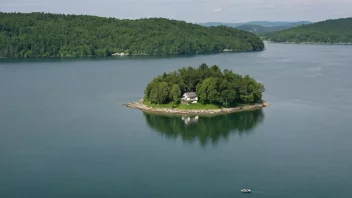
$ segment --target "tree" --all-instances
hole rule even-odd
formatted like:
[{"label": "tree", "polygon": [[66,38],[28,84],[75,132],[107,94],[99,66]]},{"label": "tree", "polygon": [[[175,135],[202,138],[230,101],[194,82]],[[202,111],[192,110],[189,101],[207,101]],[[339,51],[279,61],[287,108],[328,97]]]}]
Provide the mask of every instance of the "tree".
[{"label": "tree", "polygon": [[211,83],[212,79],[210,78],[208,78],[203,81],[203,82],[198,84],[197,87],[197,95],[199,99],[200,102],[205,104],[209,102],[208,97],[208,88]]},{"label": "tree", "polygon": [[221,92],[221,97],[222,101],[221,99],[222,106],[228,107],[226,106],[229,106],[234,105],[237,97],[237,95],[236,91],[231,89],[229,90],[230,89],[226,89]]},{"label": "tree", "polygon": [[150,98],[152,103],[161,104],[166,103],[169,95],[169,87],[167,82],[158,82],[152,89],[150,95],[151,96]]},{"label": "tree", "polygon": [[219,79],[217,78],[212,77],[205,79],[197,88],[197,94],[199,98],[200,102],[205,103],[215,103],[213,104],[219,103],[220,99],[220,93],[218,92],[219,86]]},{"label": "tree", "polygon": [[173,84],[172,88],[170,92],[169,98],[175,105],[179,104],[181,96],[181,92],[180,88],[177,84]]}]

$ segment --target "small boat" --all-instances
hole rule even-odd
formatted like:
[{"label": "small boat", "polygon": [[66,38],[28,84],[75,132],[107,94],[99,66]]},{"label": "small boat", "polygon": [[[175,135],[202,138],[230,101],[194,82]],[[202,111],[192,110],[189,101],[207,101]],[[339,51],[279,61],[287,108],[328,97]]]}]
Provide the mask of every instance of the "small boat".
[{"label": "small boat", "polygon": [[241,192],[244,193],[250,193],[252,191],[249,189],[242,189]]}]

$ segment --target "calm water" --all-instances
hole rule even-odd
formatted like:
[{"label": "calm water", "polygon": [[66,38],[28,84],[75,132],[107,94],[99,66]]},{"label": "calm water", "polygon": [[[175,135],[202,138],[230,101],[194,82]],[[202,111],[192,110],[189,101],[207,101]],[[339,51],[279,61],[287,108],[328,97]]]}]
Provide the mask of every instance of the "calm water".
[{"label": "calm water", "polygon": [[[0,198],[117,198],[157,197],[178,198],[272,197],[299,198],[351,197],[352,175],[352,135],[351,131],[352,115],[352,46],[298,45],[266,44],[267,50],[256,53],[228,53],[212,55],[166,58],[112,59],[84,59],[5,61],[0,62]],[[229,69],[241,74],[249,74],[265,84],[266,90],[264,98],[273,105],[262,110],[213,117],[175,117],[147,114],[121,106],[122,103],[140,99],[146,83],[158,74],[185,66],[197,66],[203,62]],[[243,188],[251,188],[254,192],[249,195],[238,192]]]}]

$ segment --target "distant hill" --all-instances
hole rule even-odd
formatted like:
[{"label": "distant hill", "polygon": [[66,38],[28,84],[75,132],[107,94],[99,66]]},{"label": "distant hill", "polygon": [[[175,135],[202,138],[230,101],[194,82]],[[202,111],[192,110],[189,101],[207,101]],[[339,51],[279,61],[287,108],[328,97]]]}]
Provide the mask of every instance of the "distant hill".
[{"label": "distant hill", "polygon": [[253,25],[247,24],[249,25],[242,25],[235,27],[238,29],[239,29],[250,32],[260,35],[265,33],[277,31],[292,28],[292,26],[277,26],[267,27],[259,25]]},{"label": "distant hill", "polygon": [[265,39],[270,41],[277,42],[307,43],[324,43],[328,44],[341,43],[352,43],[352,17],[350,18],[344,18],[324,21],[302,26],[296,27],[289,29],[276,32],[268,33]]},{"label": "distant hill", "polygon": [[218,27],[207,27],[182,21],[172,20],[161,18],[155,18],[132,20],[121,20],[117,19],[83,15],[69,15],[37,13],[0,13],[0,57],[22,58],[41,57],[66,57],[89,56],[105,56],[126,54],[129,55],[145,55],[213,53],[227,51],[256,51],[264,49],[264,43],[255,35],[251,33],[236,29],[222,26]]},{"label": "distant hill", "polygon": [[282,26],[293,27],[298,26],[304,24],[309,24],[312,22],[306,21],[289,22],[283,21],[251,21],[240,25],[259,25],[265,27],[273,27]]},{"label": "distant hill", "polygon": [[207,26],[218,26],[222,25],[232,27],[236,27],[244,25],[257,25],[265,27],[285,26],[295,27],[296,26],[304,24],[310,24],[313,22],[305,21],[290,22],[278,21],[248,21],[250,22],[236,23],[228,23],[216,22],[212,22],[200,23],[200,25]]},{"label": "distant hill", "polygon": [[270,32],[282,30],[287,29],[298,26],[304,24],[311,24],[311,22],[307,21],[288,22],[278,21],[249,21],[251,22],[241,23],[231,23],[211,22],[203,23],[200,25],[207,26],[220,26],[220,25],[232,27],[243,30],[251,32],[256,34],[260,34]]}]

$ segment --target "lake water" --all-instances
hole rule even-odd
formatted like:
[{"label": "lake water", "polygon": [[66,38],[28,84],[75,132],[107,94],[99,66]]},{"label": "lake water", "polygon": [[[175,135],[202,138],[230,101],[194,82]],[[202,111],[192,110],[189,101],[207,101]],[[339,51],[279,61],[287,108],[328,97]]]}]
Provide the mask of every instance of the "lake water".
[{"label": "lake water", "polygon": [[[0,198],[117,198],[158,197],[177,198],[272,197],[298,198],[310,198],[351,197],[352,177],[352,79],[352,46],[336,45],[295,45],[266,43],[266,51],[253,53],[228,53],[193,56],[127,59],[122,58],[72,59],[1,60],[0,65]],[[146,114],[134,109],[125,108],[121,104],[142,98],[145,86],[156,75],[185,66],[197,66],[204,62],[210,65],[215,64],[241,74],[249,74],[265,85],[264,99],[271,103],[270,107],[260,110],[213,117],[177,117]],[[240,193],[241,188],[252,188],[252,195]]]}]

